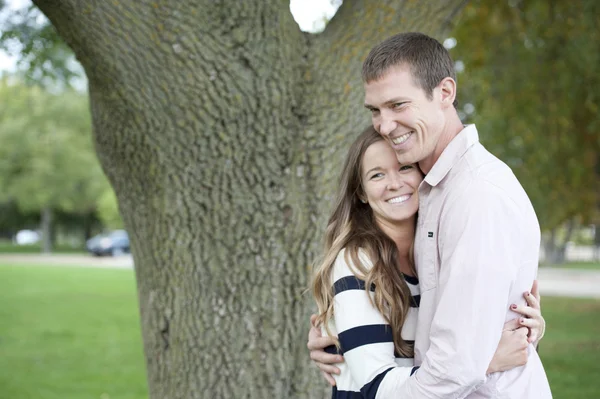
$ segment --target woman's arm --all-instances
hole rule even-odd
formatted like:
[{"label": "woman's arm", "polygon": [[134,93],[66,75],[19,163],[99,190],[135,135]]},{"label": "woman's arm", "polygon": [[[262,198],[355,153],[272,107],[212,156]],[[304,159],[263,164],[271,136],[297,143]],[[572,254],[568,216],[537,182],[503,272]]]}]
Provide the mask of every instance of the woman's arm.
[{"label": "woman's arm", "polygon": [[523,306],[511,305],[511,310],[523,316],[509,321],[505,324],[499,345],[488,368],[487,373],[510,370],[512,368],[524,365],[527,361],[527,349],[530,343],[533,343],[536,347],[544,333],[545,327],[545,320],[541,314],[540,297],[536,279],[530,292],[525,292],[524,296],[528,306]]},{"label": "woman's arm", "polygon": [[[342,256],[337,260],[334,274],[335,286],[334,307],[334,321],[347,369],[360,390],[363,398],[378,398],[395,397],[392,387],[407,380],[414,370],[412,358],[405,359],[407,366],[403,367],[398,366],[395,359],[393,338],[390,327],[383,316],[371,302],[369,296],[374,295],[373,290],[365,290],[363,280],[354,275]],[[338,394],[345,389],[338,383]]]}]

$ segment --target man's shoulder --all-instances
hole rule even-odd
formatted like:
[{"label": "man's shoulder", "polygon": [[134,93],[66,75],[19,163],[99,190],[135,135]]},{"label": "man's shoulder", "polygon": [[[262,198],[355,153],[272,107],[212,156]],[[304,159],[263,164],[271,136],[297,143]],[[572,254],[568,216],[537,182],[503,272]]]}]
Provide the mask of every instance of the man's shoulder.
[{"label": "man's shoulder", "polygon": [[[486,191],[490,190],[494,192],[499,191],[504,192],[511,197],[514,193],[520,195],[524,193],[522,186],[510,167],[504,162],[490,152],[482,145],[478,143],[467,150],[461,160],[452,171],[453,180],[464,180],[466,184],[462,187],[467,190],[480,191]],[[449,186],[450,191],[454,191],[452,185]]]}]

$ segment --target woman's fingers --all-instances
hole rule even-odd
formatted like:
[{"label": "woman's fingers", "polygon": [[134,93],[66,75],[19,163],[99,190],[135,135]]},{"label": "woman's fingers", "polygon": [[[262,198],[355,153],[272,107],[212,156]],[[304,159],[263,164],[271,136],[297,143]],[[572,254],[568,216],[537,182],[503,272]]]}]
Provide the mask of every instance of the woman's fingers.
[{"label": "woman's fingers", "polygon": [[525,292],[523,295],[526,301],[529,306],[536,309],[540,309],[539,294],[537,297],[534,293]]},{"label": "woman's fingers", "polygon": [[540,313],[539,310],[533,307],[522,305],[518,305],[512,304],[510,308],[511,308],[511,310],[522,315],[526,317],[534,318],[539,316]]},{"label": "woman's fingers", "polygon": [[537,319],[533,318],[526,318],[522,317],[518,319],[519,323],[522,327],[527,327],[529,330],[528,339],[529,343],[537,341],[542,333],[543,326],[541,322]]},{"label": "woman's fingers", "polygon": [[533,281],[533,284],[530,292],[535,298],[538,302],[539,303],[541,302],[541,298],[539,292],[539,288],[537,279]]},{"label": "woman's fingers", "polygon": [[519,322],[519,318],[515,318],[508,321],[504,324],[503,331],[513,331],[519,328],[520,326]]}]

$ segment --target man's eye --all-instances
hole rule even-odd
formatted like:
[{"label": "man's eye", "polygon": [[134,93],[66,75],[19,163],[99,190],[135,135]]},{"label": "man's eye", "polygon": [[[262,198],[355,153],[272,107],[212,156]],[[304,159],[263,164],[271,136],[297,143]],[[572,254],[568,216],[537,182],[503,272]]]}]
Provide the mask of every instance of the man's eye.
[{"label": "man's eye", "polygon": [[405,171],[408,170],[413,169],[413,166],[411,165],[402,165],[399,170],[401,171]]},{"label": "man's eye", "polygon": [[404,102],[398,102],[400,103],[396,103],[392,104],[392,108],[395,109],[401,108],[404,104],[407,104]]},{"label": "man's eye", "polygon": [[371,115],[376,115],[380,112],[378,111],[380,110],[372,108],[371,110],[370,108],[370,112],[373,114]]}]

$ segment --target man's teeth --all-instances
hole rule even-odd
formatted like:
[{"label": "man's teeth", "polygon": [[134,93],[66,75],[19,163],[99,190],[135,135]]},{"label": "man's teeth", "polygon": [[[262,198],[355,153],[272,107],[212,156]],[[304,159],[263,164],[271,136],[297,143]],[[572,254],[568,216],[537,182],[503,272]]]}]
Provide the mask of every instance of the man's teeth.
[{"label": "man's teeth", "polygon": [[410,198],[410,195],[403,195],[405,196],[396,197],[389,200],[388,199],[388,203],[394,204],[395,203],[400,203],[404,202]]},{"label": "man's teeth", "polygon": [[393,139],[392,142],[395,144],[401,144],[405,142],[410,136],[412,133],[413,132],[409,132],[404,135],[401,136]]}]

